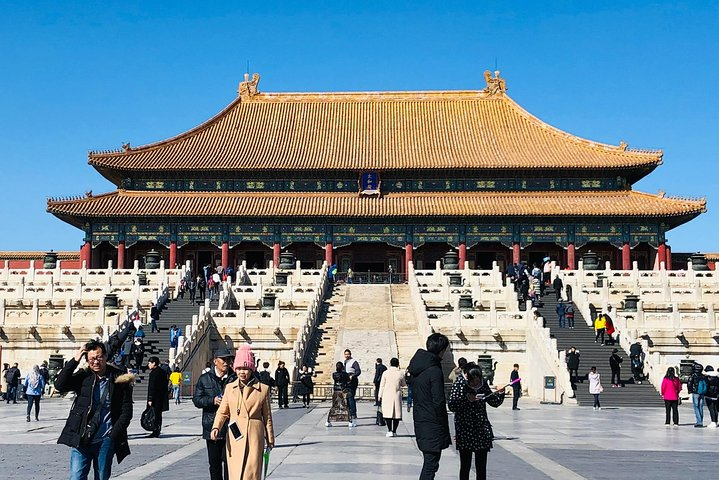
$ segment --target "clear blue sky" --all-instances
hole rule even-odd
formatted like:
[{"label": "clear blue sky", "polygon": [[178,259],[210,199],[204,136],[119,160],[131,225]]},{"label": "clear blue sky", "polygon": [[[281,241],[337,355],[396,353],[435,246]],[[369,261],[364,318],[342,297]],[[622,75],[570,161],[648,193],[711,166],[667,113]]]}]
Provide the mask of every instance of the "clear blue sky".
[{"label": "clear blue sky", "polygon": [[166,138],[196,126],[231,102],[248,61],[252,72],[261,73],[260,91],[440,90],[484,88],[482,72],[497,65],[508,83],[508,93],[527,110],[552,125],[582,137],[613,144],[625,139],[631,147],[663,148],[664,164],[634,187],[645,192],[708,198],[708,213],[667,234],[674,251],[719,251],[716,205],[719,201],[717,184],[719,57],[716,52],[719,35],[719,2],[697,1],[508,2],[386,1],[351,2],[158,2],[4,2],[0,22],[0,128],[2,172],[0,194],[0,250],[79,249],[83,233],[46,213],[46,197],[110,191],[114,187],[86,164],[88,149],[119,148],[123,141],[138,145]]}]

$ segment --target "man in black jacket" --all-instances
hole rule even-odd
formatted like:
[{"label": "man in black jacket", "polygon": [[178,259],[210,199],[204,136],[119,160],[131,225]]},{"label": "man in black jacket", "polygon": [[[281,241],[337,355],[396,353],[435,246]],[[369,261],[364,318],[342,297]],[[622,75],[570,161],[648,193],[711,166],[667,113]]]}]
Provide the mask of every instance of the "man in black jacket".
[{"label": "man in black jacket", "polygon": [[6,371],[5,376],[7,384],[6,403],[10,403],[11,399],[15,405],[17,402],[17,392],[21,375],[20,371],[18,367],[18,363],[14,363],[12,367]]},{"label": "man in black jacket", "polygon": [[[210,437],[215,414],[221,402],[225,386],[235,380],[236,376],[232,369],[233,357],[227,349],[218,349],[214,356],[213,366],[208,372],[201,374],[194,391],[193,402],[196,407],[203,409],[202,419],[203,437],[206,441],[210,474],[210,480],[223,480],[223,469],[225,480],[228,476],[225,453],[225,441],[227,428],[226,424],[218,435],[218,439],[213,441]],[[287,389],[285,385],[285,403],[287,400]],[[285,363],[281,363],[283,369]]]},{"label": "man in black jacket", "polygon": [[155,415],[155,429],[152,433],[148,435],[148,438],[159,438],[162,425],[162,412],[169,410],[168,386],[168,376],[163,368],[160,367],[160,362],[158,357],[154,356],[149,358],[148,363],[148,367],[150,370],[148,385],[147,402],[148,407],[152,407]]},{"label": "man in black jacket", "polygon": [[289,371],[285,367],[285,362],[279,360],[278,367],[275,372],[275,380],[278,390],[278,402],[279,408],[289,408],[288,403],[288,387],[290,383],[290,378]]},{"label": "man in black jacket", "polygon": [[427,338],[425,350],[419,349],[412,358],[408,368],[408,382],[412,388],[414,407],[413,419],[417,444],[424,457],[424,461],[419,480],[433,480],[438,469],[442,450],[450,446],[451,441],[444,388],[444,376],[441,366],[441,360],[449,346],[449,341],[447,337],[436,332]]},{"label": "man in black jacket", "polygon": [[[73,391],[77,395],[64,428],[57,442],[72,447],[70,463],[70,478],[86,480],[93,463],[100,479],[109,479],[111,472],[113,452],[119,464],[130,452],[127,437],[127,430],[133,415],[132,392],[134,376],[108,363],[106,346],[102,342],[92,341],[79,348],[74,358],[69,360],[58,374],[53,387],[61,393]],[[75,372],[83,356],[87,357],[88,367]]]},{"label": "man in black jacket", "polygon": [[611,372],[611,379],[612,387],[621,387],[621,364],[623,361],[622,357],[618,353],[618,349],[614,348],[610,357],[609,361]]},{"label": "man in black jacket", "polygon": [[383,362],[381,358],[377,358],[375,366],[375,373],[373,381],[375,388],[375,406],[379,405],[378,397],[379,389],[381,383],[381,379],[382,375],[387,369]]}]

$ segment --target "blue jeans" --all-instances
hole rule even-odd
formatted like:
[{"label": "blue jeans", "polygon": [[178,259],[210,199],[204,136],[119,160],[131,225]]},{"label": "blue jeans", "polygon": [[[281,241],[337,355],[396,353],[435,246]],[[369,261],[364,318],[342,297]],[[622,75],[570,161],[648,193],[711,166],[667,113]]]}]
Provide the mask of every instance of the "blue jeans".
[{"label": "blue jeans", "polygon": [[180,385],[173,385],[173,397],[175,401],[175,404],[180,404]]},{"label": "blue jeans", "polygon": [[696,425],[703,425],[704,405],[704,396],[699,394],[693,393],[692,398],[693,407],[696,420]]},{"label": "blue jeans", "polygon": [[348,394],[347,393],[348,411],[349,409],[351,419],[357,416],[356,403],[354,393],[351,388]]},{"label": "blue jeans", "polygon": [[110,437],[106,437],[101,442],[97,442],[86,446],[81,446],[77,448],[72,448],[70,462],[70,480],[86,480],[90,471],[91,464],[94,470],[94,480],[108,480],[111,474],[111,470],[114,453],[114,446]]},{"label": "blue jeans", "polygon": [[560,314],[559,317],[559,328],[564,328],[565,326],[565,316],[564,314]]}]

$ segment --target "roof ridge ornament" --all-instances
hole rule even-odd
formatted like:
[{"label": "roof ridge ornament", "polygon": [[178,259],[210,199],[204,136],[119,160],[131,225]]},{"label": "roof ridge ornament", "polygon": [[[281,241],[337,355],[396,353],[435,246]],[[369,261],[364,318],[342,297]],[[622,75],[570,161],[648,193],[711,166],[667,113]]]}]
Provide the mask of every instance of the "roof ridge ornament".
[{"label": "roof ridge ornament", "polygon": [[493,78],[491,73],[488,69],[484,73],[484,78],[487,84],[486,88],[483,91],[491,96],[497,94],[504,94],[506,91],[506,83],[504,79],[500,77],[500,70],[495,70]]},{"label": "roof ridge ornament", "polygon": [[253,73],[251,81],[249,77],[249,73],[244,73],[244,81],[240,82],[238,90],[238,95],[243,99],[248,99],[258,94],[259,92],[257,87],[261,76],[257,73]]},{"label": "roof ridge ornament", "polygon": [[623,151],[626,151],[628,147],[628,143],[623,140],[621,140],[619,145],[619,149]]}]

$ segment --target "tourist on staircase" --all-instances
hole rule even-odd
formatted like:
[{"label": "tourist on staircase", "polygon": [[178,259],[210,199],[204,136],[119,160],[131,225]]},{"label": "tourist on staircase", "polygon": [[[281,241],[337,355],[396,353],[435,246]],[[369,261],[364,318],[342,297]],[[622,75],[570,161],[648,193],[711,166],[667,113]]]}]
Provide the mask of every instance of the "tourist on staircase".
[{"label": "tourist on staircase", "polygon": [[197,282],[191,274],[187,282],[187,286],[189,295],[189,302],[190,304],[194,304],[197,290]]},{"label": "tourist on staircase", "polygon": [[566,358],[567,368],[569,372],[570,378],[570,382],[574,383],[579,380],[578,370],[580,363],[580,353],[573,345],[566,354]]},{"label": "tourist on staircase", "polygon": [[552,284],[554,290],[556,295],[556,300],[559,301],[562,299],[563,282],[560,276],[556,276]]},{"label": "tourist on staircase", "polygon": [[556,312],[558,316],[559,326],[559,328],[565,328],[565,324],[566,308],[561,298],[557,298]]},{"label": "tourist on staircase", "polygon": [[660,392],[665,404],[665,425],[670,426],[670,413],[673,417],[673,422],[675,426],[679,427],[679,416],[678,411],[679,397],[682,387],[681,381],[675,374],[675,370],[673,367],[669,367],[662,381]]},{"label": "tourist on staircase", "polygon": [[704,371],[707,383],[707,390],[705,397],[706,404],[710,414],[711,422],[708,427],[719,427],[718,417],[719,387],[719,372],[715,371],[711,365],[707,365]]},{"label": "tourist on staircase", "polygon": [[611,371],[611,379],[612,387],[614,388],[622,386],[621,383],[621,363],[623,362],[623,358],[618,354],[618,349],[614,348],[611,355],[609,359],[609,363]]},{"label": "tourist on staircase", "polygon": [[204,302],[205,298],[206,285],[207,285],[206,281],[202,276],[198,275],[196,281],[199,298],[199,302]]},{"label": "tourist on staircase", "polygon": [[151,333],[157,332],[161,331],[157,325],[157,321],[159,321],[160,315],[160,310],[158,307],[156,302],[153,302],[152,305],[150,314],[151,322]]},{"label": "tourist on staircase", "polygon": [[[565,315],[566,321],[568,328],[573,329],[574,329],[575,325],[574,320],[574,314],[575,316],[574,308],[570,300],[569,299],[565,305]],[[568,285],[567,288],[569,287]]]},{"label": "tourist on staircase", "polygon": [[599,314],[596,318],[594,322],[594,328],[596,333],[595,338],[595,343],[597,343],[601,336],[601,345],[605,345],[605,335],[606,321],[603,315]]},{"label": "tourist on staircase", "polygon": [[203,437],[206,441],[210,475],[210,480],[227,480],[228,476],[225,452],[225,444],[227,433],[227,426],[222,426],[215,439],[211,439],[211,432],[215,414],[221,402],[226,385],[236,381],[236,375],[232,370],[231,366],[233,358],[229,351],[225,349],[218,349],[214,355],[213,363],[209,369],[201,375],[197,382],[193,396],[193,404],[198,408],[202,408],[202,419]]},{"label": "tourist on staircase", "polygon": [[382,416],[384,417],[388,430],[386,437],[397,437],[396,433],[399,423],[402,419],[402,389],[406,384],[404,372],[399,369],[399,359],[391,358],[389,369],[385,368],[382,374],[379,389],[378,399],[381,404]]},{"label": "tourist on staircase", "polygon": [[588,374],[589,386],[589,393],[593,395],[594,399],[594,404],[593,406],[594,410],[601,410],[600,398],[600,394],[603,392],[603,388],[601,384],[601,378],[595,366],[592,366]]}]

